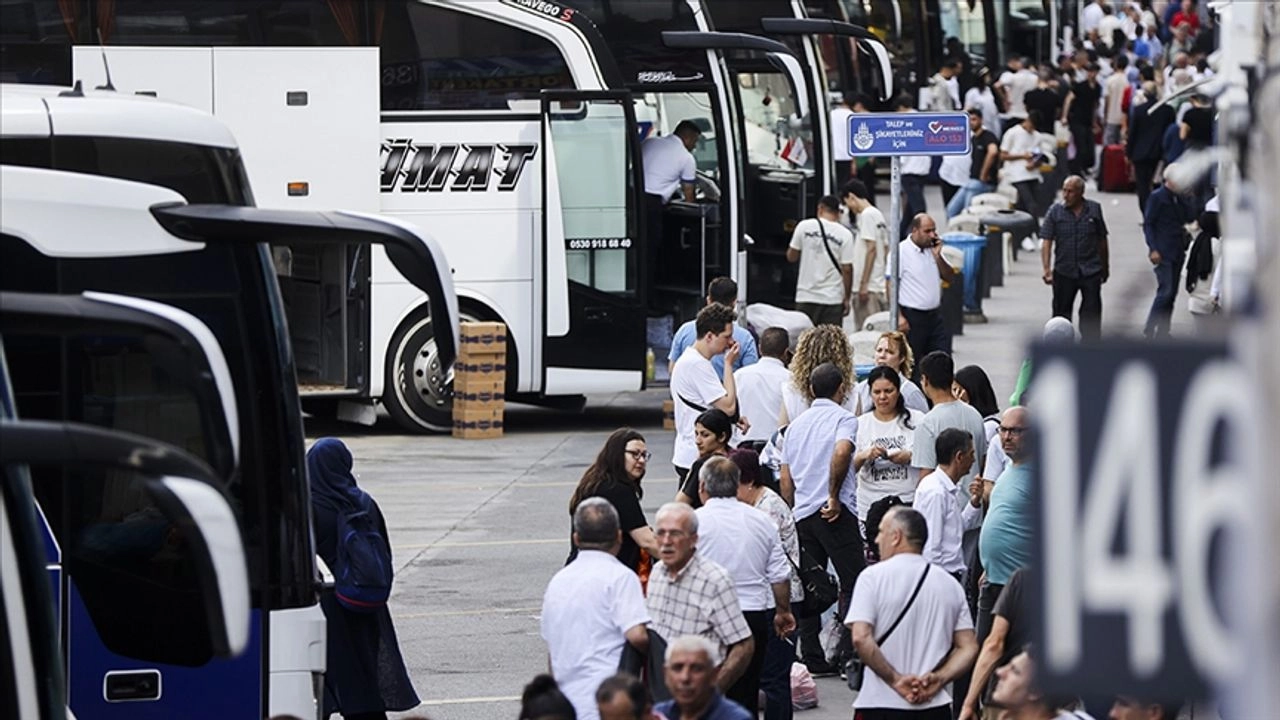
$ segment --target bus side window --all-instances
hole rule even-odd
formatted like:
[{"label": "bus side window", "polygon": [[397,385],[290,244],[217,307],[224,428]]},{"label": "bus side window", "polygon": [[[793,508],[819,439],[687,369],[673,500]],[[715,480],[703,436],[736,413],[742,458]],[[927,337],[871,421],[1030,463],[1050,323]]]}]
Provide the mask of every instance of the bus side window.
[{"label": "bus side window", "polygon": [[381,99],[382,110],[507,110],[510,101],[536,99],[542,89],[571,89],[575,86],[569,68],[553,43],[540,36],[463,12],[408,2],[393,0],[387,3],[386,18],[379,30],[382,62]]}]

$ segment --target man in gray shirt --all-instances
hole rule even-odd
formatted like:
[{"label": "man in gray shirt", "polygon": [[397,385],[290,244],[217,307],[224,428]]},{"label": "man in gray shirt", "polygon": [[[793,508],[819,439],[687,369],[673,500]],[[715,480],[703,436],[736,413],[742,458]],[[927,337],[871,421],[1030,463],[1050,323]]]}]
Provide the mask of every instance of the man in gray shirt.
[{"label": "man in gray shirt", "polygon": [[1076,294],[1080,293],[1079,325],[1082,337],[1087,340],[1097,340],[1100,335],[1102,308],[1101,287],[1109,277],[1108,231],[1099,202],[1084,199],[1085,181],[1077,174],[1065,179],[1062,186],[1063,200],[1050,208],[1041,225],[1043,281],[1052,286],[1052,314],[1072,320]]}]

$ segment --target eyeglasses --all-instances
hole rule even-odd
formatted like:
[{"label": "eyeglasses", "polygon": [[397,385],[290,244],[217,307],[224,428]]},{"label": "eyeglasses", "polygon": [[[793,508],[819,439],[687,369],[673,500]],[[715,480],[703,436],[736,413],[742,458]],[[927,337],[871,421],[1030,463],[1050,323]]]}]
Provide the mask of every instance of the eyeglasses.
[{"label": "eyeglasses", "polygon": [[1028,428],[1022,427],[1015,427],[999,426],[998,429],[999,433],[1015,436],[1019,436],[1025,433]]},{"label": "eyeglasses", "polygon": [[651,452],[647,450],[632,450],[628,449],[623,451],[637,460],[646,462],[650,460],[652,456]]}]

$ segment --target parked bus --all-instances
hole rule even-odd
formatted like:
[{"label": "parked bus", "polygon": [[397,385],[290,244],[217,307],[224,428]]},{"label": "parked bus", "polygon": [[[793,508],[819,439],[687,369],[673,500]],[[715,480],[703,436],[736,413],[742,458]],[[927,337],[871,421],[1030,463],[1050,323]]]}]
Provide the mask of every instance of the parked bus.
[{"label": "parked bus", "polygon": [[[429,296],[430,318],[449,330],[437,334],[437,350],[445,365],[452,363],[457,341],[456,300],[440,249],[406,225],[350,213],[265,210],[247,206],[252,196],[234,139],[222,124],[204,113],[170,103],[112,93],[5,87],[2,95],[3,136],[0,140],[0,290],[45,293],[104,292],[162,302],[199,318],[224,350],[239,422],[230,453],[203,439],[208,420],[189,403],[175,402],[173,385],[164,383],[144,345],[90,345],[64,338],[24,337],[20,354],[11,348],[11,370],[18,413],[26,418],[83,422],[129,431],[184,448],[212,467],[230,497],[245,538],[252,598],[251,633],[246,652],[220,659],[190,642],[157,657],[117,626],[97,626],[74,588],[64,585],[61,600],[72,708],[84,717],[113,718],[315,716],[324,666],[324,617],[319,608],[302,424],[288,327],[299,317],[296,306],[287,321],[278,278],[298,267],[300,257],[366,257],[364,267],[390,266]],[[42,507],[77,508],[76,486],[55,482],[35,486]],[[132,702],[118,702],[103,695],[104,682],[120,674],[141,679]],[[48,516],[56,536],[69,530],[63,512]],[[371,278],[350,272],[348,286],[369,287]],[[127,393],[114,384],[112,368],[122,371]],[[146,682],[152,669],[162,677],[160,687]],[[370,242],[384,249],[370,255]]]},{"label": "parked bus", "polygon": [[[762,147],[754,172],[768,180],[785,176],[778,189],[792,194],[799,174],[777,157],[778,142],[790,139],[804,78],[786,45],[761,38],[696,36],[713,30],[698,0],[552,3],[535,0],[390,0],[386,2],[294,0],[263,7],[249,2],[121,2],[74,15],[75,4],[24,3],[42,9],[23,38],[6,34],[4,50],[16,79],[40,79],[54,44],[70,58],[57,64],[57,81],[105,82],[104,57],[120,90],[155,94],[209,110],[229,125],[239,139],[258,205],[286,208],[334,205],[381,213],[431,230],[447,249],[463,316],[508,324],[507,396],[533,402],[644,388],[648,329],[687,318],[701,305],[707,280],[722,273],[746,281],[745,263],[773,263],[757,285],[763,292],[779,282],[783,251],[760,238],[754,250],[744,238],[747,213],[774,212],[773,226],[797,217],[804,202],[789,194],[780,205],[766,189],[744,191],[743,160],[749,148]],[[436,351],[436,330],[418,294],[386,278],[355,299],[344,292],[342,266],[300,265],[295,251],[295,276],[281,285],[290,310],[346,299],[370,306],[368,343],[344,345],[343,322],[332,312],[312,347],[295,340],[302,400],[308,411],[370,422],[375,399],[407,430],[439,430],[451,426],[451,375]],[[660,247],[650,247],[637,204],[642,185],[639,144],[646,134],[669,132],[681,118],[699,122],[705,137],[695,152],[701,176],[699,203],[675,205]],[[751,61],[786,65],[785,83],[771,70],[754,76],[752,122],[740,126],[741,104],[724,67],[724,41],[753,54]],[[367,374],[339,361],[354,351],[368,355]],[[306,329],[291,318],[294,335]]]}]

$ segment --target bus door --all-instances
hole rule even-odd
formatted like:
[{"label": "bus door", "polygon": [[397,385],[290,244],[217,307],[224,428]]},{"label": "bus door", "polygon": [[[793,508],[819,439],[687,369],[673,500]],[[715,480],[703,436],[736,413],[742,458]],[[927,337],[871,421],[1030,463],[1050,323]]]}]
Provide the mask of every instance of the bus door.
[{"label": "bus door", "polygon": [[535,297],[542,298],[540,355],[544,370],[542,393],[549,395],[641,389],[645,384],[647,278],[653,262],[641,228],[637,191],[641,184],[635,116],[631,93],[623,91],[544,91],[541,99],[543,198],[541,273],[535,268]]},{"label": "bus door", "polygon": [[[222,716],[248,717],[261,711],[257,693],[211,693],[210,687],[257,687],[263,670],[259,652],[244,652],[257,623],[251,632],[244,550],[217,559],[239,563],[244,606],[234,643],[205,631],[211,610],[200,596],[211,569],[196,550],[189,530],[168,520],[165,509],[172,499],[157,496],[144,478],[118,468],[32,469],[35,495],[46,530],[46,544],[67,671],[69,705],[79,716],[101,718],[161,718],[182,714],[193,696]],[[228,365],[210,329],[192,315],[166,304],[107,294],[58,295],[0,292],[0,325],[11,360],[9,368],[18,415],[45,427],[68,422],[90,426],[78,431],[54,432],[42,446],[50,457],[73,456],[76,448],[104,442],[115,431],[174,449],[150,458],[167,474],[204,479],[194,493],[223,495],[238,479],[240,425]]]}]

